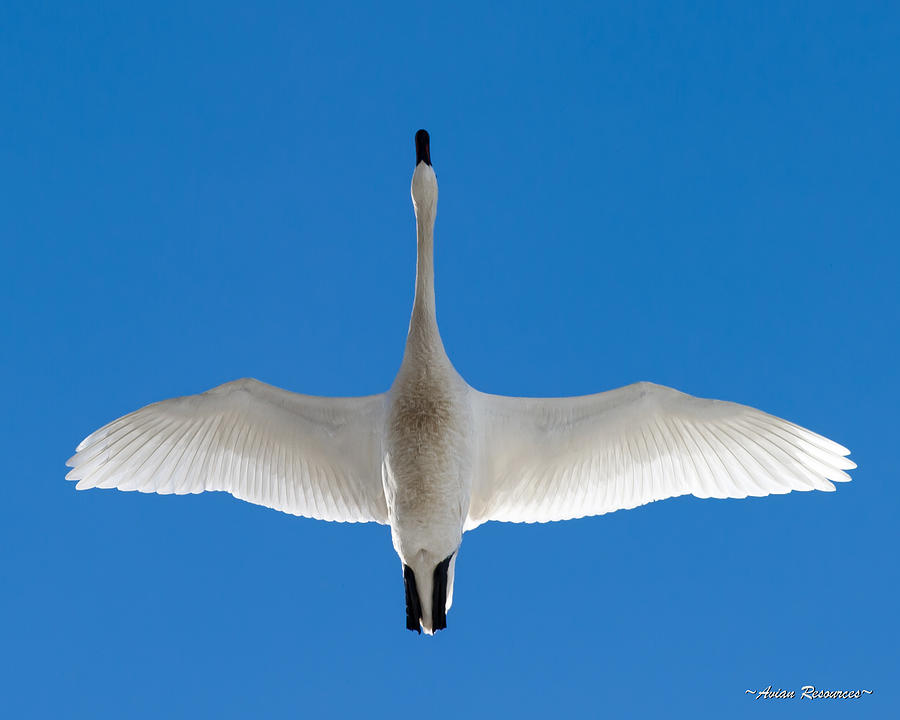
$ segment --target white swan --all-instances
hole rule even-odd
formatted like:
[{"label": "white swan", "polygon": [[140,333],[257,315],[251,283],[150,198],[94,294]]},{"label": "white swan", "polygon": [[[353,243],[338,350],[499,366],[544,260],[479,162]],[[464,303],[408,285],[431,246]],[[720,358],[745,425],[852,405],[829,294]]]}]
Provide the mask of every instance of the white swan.
[{"label": "white swan", "polygon": [[502,397],[481,393],[468,386],[449,361],[436,324],[433,276],[433,236],[438,190],[430,158],[428,133],[421,129],[415,136],[417,163],[410,186],[417,224],[418,257],[415,297],[404,357],[398,374],[388,393],[358,398],[323,398],[296,394],[249,379],[236,380],[200,394],[155,403],[114,421],[85,438],[68,464],[78,489],[98,487],[175,494],[220,491],[288,513],[325,520],[390,524],[394,547],[403,563],[408,629],[429,633],[446,627],[446,611],[451,605],[455,562],[463,533],[487,521],[544,522],[606,513],[688,493],[698,497],[739,498],[800,490],[835,490],[831,482],[851,479],[844,471],[855,467],[846,448],[799,426],[743,405],[694,397],[656,384],[639,383],[592,396],[546,399]]}]

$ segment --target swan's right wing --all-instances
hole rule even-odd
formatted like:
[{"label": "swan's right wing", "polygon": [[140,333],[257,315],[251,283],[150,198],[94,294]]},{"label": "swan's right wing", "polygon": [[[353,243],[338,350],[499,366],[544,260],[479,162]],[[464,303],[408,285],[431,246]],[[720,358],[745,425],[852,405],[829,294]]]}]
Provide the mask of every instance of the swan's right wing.
[{"label": "swan's right wing", "polygon": [[380,449],[384,407],[384,395],[353,398],[326,398],[295,394],[249,378],[227,383],[201,394],[157,402],[112,422],[85,438],[67,464],[73,468],[66,478],[78,481],[78,490],[96,487],[146,492],[183,494],[223,490],[240,499],[300,516],[344,522],[387,522],[387,510],[382,486]]},{"label": "swan's right wing", "polygon": [[802,427],[744,405],[694,397],[663,386],[639,383],[596,395],[566,398],[515,398],[475,393],[473,397],[481,448],[466,526],[468,530],[486,521],[543,522],[601,514],[683,494],[705,497],[738,498],[813,489],[833,491],[832,481],[850,480],[844,471],[855,467],[845,448]]}]

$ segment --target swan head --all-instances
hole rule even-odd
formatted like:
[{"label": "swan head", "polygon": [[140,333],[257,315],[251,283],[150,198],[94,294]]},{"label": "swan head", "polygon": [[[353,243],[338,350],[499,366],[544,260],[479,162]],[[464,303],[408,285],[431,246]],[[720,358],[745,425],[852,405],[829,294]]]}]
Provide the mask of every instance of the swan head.
[{"label": "swan head", "polygon": [[427,130],[421,129],[415,134],[416,160],[416,165],[411,184],[411,195],[416,215],[419,219],[433,221],[436,211],[438,188],[435,174],[431,164],[430,151],[430,138]]}]

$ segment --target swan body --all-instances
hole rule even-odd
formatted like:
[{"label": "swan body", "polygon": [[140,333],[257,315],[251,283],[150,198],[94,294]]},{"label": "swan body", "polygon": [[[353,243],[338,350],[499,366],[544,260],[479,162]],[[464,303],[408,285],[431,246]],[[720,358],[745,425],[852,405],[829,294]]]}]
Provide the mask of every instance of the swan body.
[{"label": "swan body", "polygon": [[358,398],[323,398],[296,394],[250,379],[235,380],[201,394],[157,402],[114,421],[85,438],[68,464],[78,489],[97,487],[179,494],[223,490],[241,499],[305,517],[348,522],[377,522],[390,525],[393,545],[401,560],[406,594],[407,628],[429,634],[444,627],[452,600],[456,560],[463,533],[486,521],[541,522],[601,514],[679,495],[740,498],[801,490],[834,490],[833,481],[849,481],[846,471],[855,467],[846,448],[810,431],[747,406],[695,397],[645,381],[596,395],[568,398],[518,398],[489,395],[472,389],[454,369],[441,341],[436,320],[433,274],[433,236],[438,190],[426,131],[416,133],[417,162],[410,187],[418,226],[416,290],[404,358],[388,393]]}]

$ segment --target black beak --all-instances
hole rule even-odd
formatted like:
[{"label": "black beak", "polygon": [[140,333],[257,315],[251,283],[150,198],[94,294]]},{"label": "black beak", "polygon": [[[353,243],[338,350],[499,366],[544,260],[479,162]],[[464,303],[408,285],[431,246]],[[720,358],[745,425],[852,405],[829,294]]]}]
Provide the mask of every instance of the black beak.
[{"label": "black beak", "polygon": [[417,131],[415,136],[416,158],[416,165],[422,162],[424,162],[431,167],[430,150],[430,140],[428,132],[424,128]]}]

